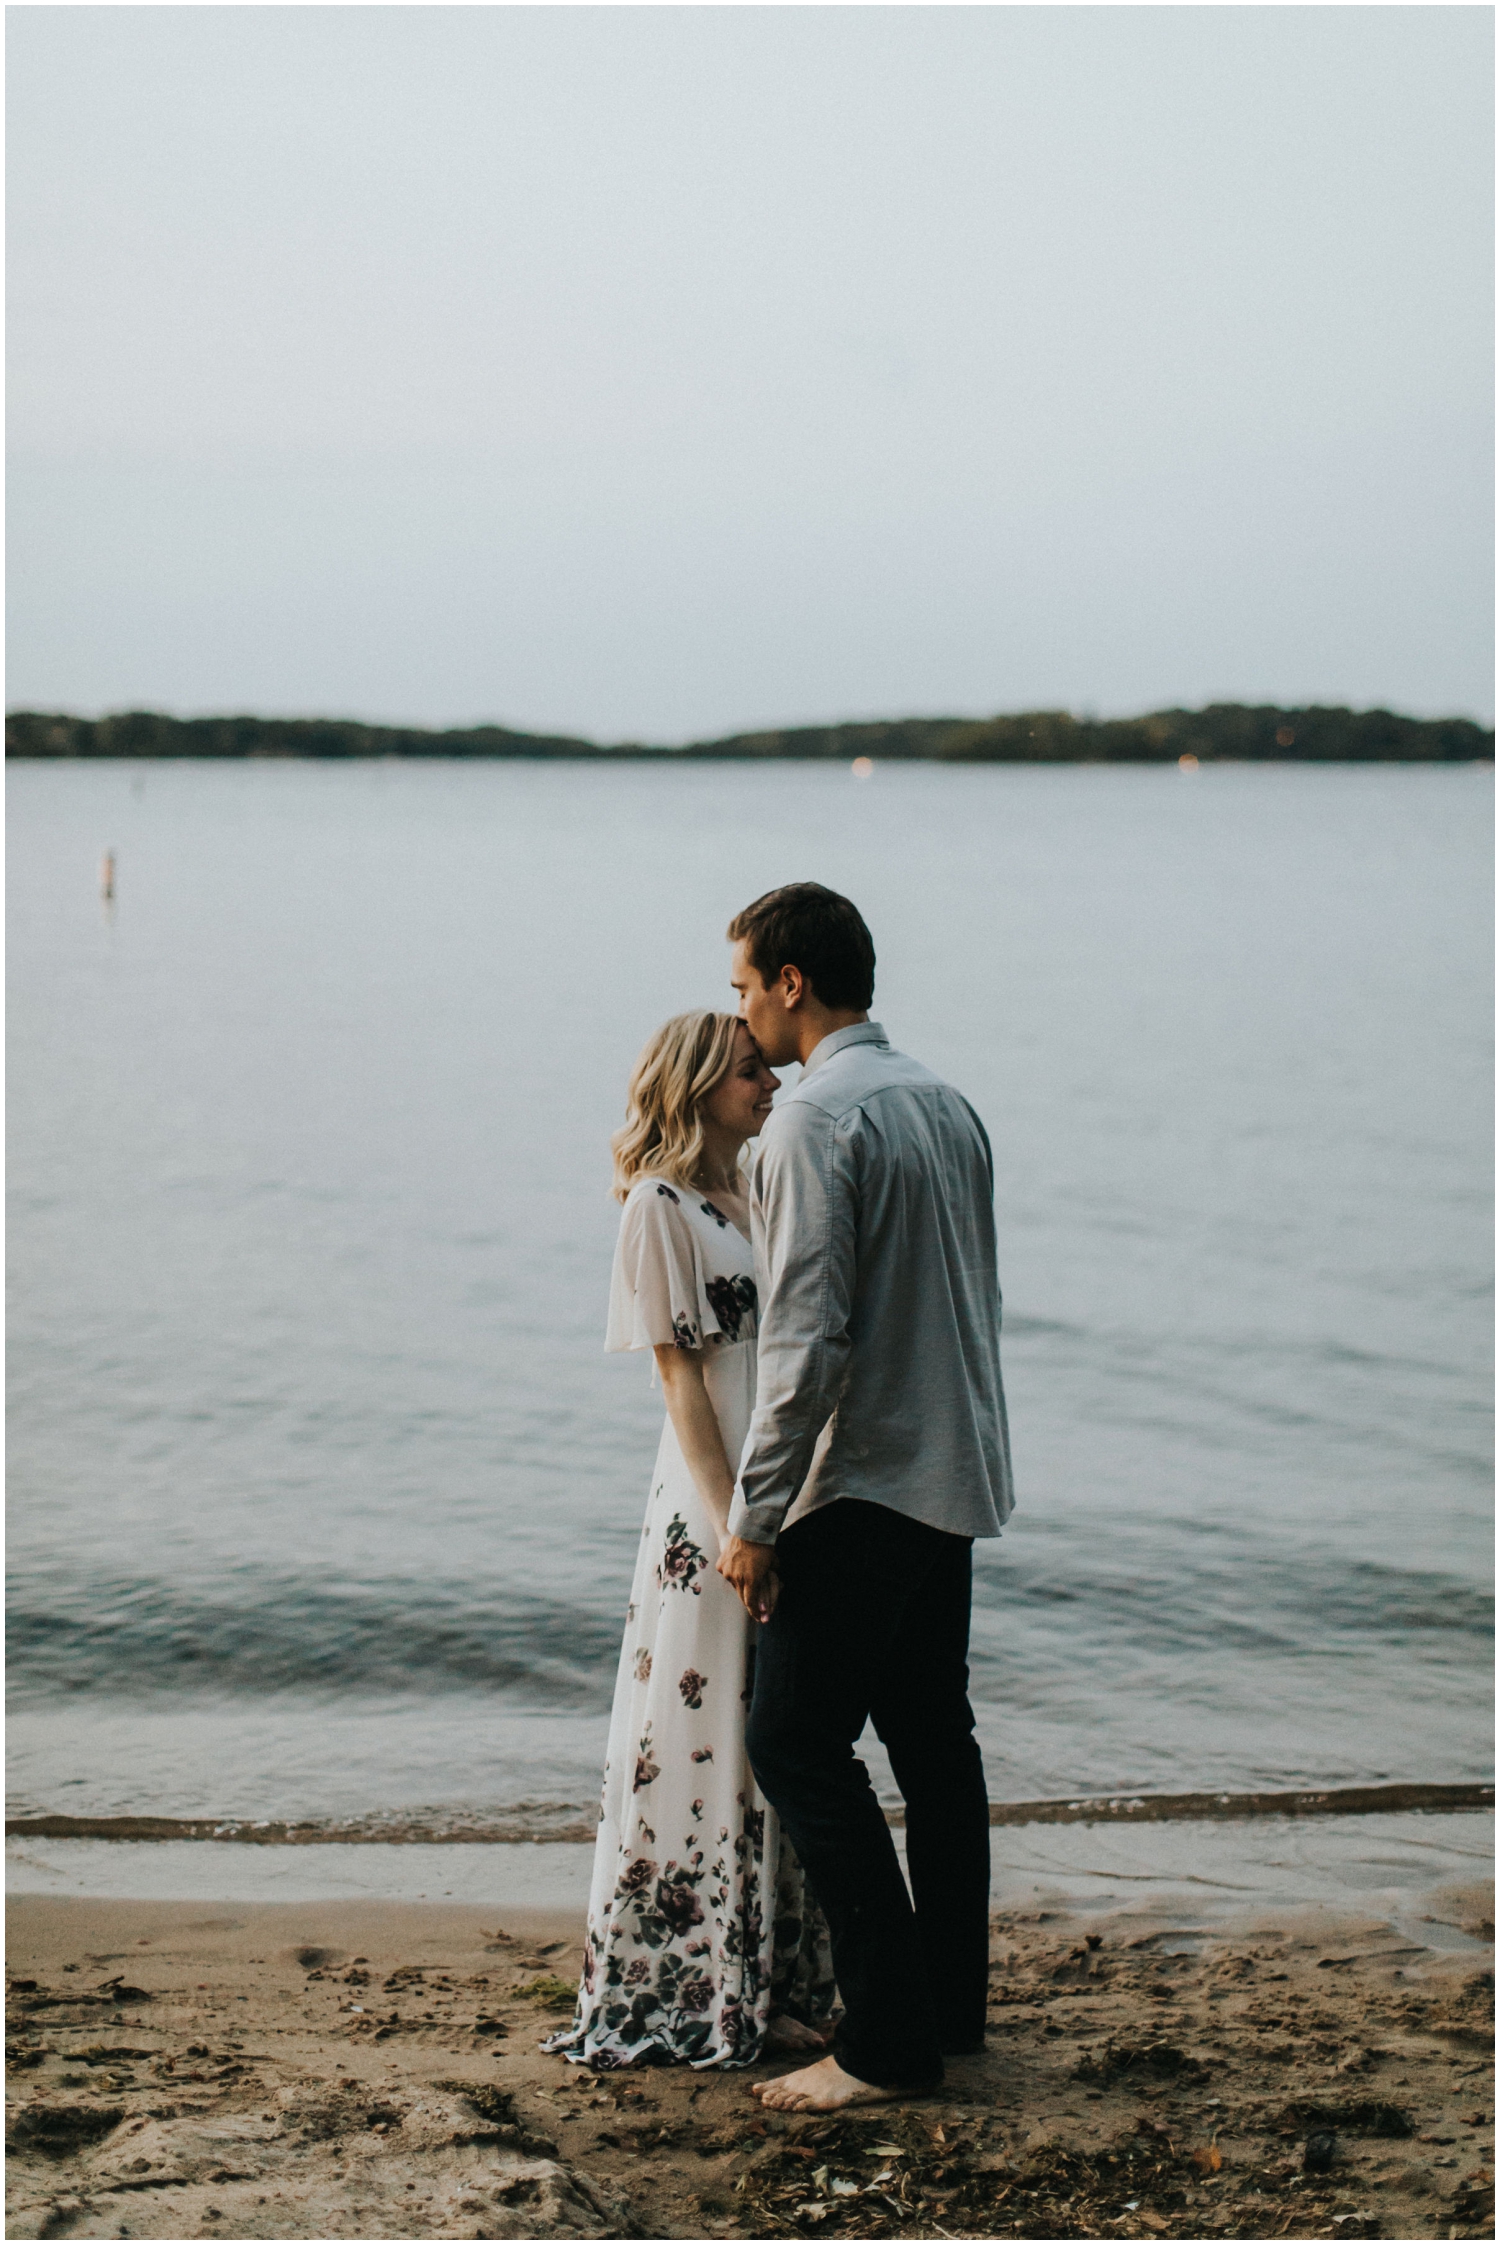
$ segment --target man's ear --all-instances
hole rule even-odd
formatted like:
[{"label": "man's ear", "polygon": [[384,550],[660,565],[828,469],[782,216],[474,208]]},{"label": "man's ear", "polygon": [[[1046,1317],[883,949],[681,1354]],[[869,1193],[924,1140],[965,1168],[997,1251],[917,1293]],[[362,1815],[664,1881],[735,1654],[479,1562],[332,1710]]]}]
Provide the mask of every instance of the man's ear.
[{"label": "man's ear", "polygon": [[780,981],[784,1006],[788,1012],[795,1010],[801,1003],[805,990],[805,982],[801,969],[788,962],[781,968]]}]

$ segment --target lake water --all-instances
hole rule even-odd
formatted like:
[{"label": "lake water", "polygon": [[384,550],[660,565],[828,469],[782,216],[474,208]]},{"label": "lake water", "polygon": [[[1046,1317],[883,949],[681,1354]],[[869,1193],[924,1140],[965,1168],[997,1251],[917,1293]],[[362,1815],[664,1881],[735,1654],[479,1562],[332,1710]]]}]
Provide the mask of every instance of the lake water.
[{"label": "lake water", "polygon": [[[12,1808],[72,1813],[342,1818],[511,1812],[540,1831],[595,1796],[617,1643],[661,1409],[642,1360],[601,1354],[613,1231],[606,1144],[638,1045],[668,1012],[730,1003],[722,931],[733,910],[781,879],[818,877],[861,902],[880,951],[876,1017],[972,1098],[992,1133],[1018,1513],[977,1564],[974,1689],[993,1797],[1489,1777],[1490,771],[1473,768],[879,768],[866,784],[838,766],[211,764],[10,767]],[[118,854],[116,904],[98,893],[103,851]]]}]

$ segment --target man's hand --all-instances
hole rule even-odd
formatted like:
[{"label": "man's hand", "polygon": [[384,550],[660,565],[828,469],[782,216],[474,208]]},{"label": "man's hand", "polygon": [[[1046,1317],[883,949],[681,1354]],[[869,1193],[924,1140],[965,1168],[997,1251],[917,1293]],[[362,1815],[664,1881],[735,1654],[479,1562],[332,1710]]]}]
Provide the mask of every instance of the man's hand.
[{"label": "man's hand", "polygon": [[780,1586],[775,1564],[775,1546],[730,1537],[717,1563],[717,1570],[738,1593],[753,1620],[762,1623],[769,1620],[776,1604]]}]

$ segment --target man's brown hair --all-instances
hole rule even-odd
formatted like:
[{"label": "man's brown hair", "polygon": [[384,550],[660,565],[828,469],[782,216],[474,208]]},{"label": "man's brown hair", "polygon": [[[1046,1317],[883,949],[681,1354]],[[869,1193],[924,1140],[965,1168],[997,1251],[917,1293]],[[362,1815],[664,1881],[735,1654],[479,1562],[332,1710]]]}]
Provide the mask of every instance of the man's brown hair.
[{"label": "man's brown hair", "polygon": [[738,914],[727,930],[729,941],[745,943],[747,960],[767,987],[776,981],[785,965],[797,966],[820,1004],[832,1010],[867,1011],[873,999],[875,952],[869,931],[854,903],[817,883],[792,883],[766,893]]}]

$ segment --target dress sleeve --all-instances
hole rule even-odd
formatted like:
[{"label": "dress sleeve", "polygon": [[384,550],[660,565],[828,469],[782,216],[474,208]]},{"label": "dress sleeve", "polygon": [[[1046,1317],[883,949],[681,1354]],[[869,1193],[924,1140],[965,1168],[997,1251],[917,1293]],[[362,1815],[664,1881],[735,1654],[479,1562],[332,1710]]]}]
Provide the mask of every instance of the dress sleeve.
[{"label": "dress sleeve", "polygon": [[699,1251],[692,1225],[682,1209],[680,1191],[661,1180],[647,1180],[632,1193],[623,1213],[613,1269],[606,1352],[639,1350],[674,1344],[689,1350],[703,1347],[706,1327],[716,1333],[717,1320],[705,1318],[706,1301]]}]

